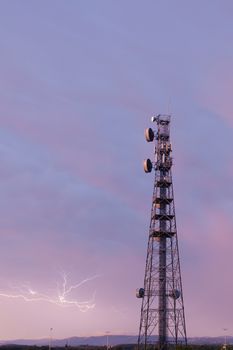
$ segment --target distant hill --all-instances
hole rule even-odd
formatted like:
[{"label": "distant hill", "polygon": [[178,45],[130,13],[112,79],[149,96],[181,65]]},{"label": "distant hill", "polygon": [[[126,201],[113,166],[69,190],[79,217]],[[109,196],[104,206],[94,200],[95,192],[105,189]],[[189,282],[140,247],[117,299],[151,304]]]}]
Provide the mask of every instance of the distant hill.
[{"label": "distant hill", "polygon": [[[66,344],[70,346],[87,345],[105,346],[107,341],[106,335],[102,336],[80,337],[73,337],[61,339],[52,339],[52,346],[65,346]],[[23,345],[36,345],[41,346],[49,344],[49,339],[45,338],[43,339],[25,339],[5,340],[0,342],[0,345],[12,344]],[[109,335],[108,338],[109,345],[130,344],[137,344],[137,336],[114,335]]]},{"label": "distant hill", "polygon": [[[62,339],[52,339],[52,346],[62,347],[66,345],[73,346],[85,345],[98,346],[106,346],[107,339],[105,334],[104,336],[80,337],[73,337]],[[108,335],[108,341],[109,345],[113,346],[123,344],[136,344],[138,336],[116,335]],[[49,344],[49,339],[17,339],[13,340],[0,341],[0,345],[12,344],[23,345],[34,345],[41,346]],[[188,339],[188,343],[193,344],[201,345],[202,344],[223,344],[224,340],[224,336],[219,337],[194,337]],[[227,340],[227,344],[233,344],[233,337],[228,335]]]}]

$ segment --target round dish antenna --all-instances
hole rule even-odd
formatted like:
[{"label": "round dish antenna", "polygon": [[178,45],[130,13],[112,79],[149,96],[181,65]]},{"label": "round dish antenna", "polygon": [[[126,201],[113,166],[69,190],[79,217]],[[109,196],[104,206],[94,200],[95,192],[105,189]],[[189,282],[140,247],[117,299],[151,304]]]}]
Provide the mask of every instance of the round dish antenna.
[{"label": "round dish antenna", "polygon": [[144,170],[146,173],[150,173],[152,171],[152,167],[153,167],[152,163],[150,159],[145,159],[143,164]]},{"label": "round dish antenna", "polygon": [[144,288],[140,288],[136,290],[136,297],[139,298],[143,298],[145,293],[145,292]]},{"label": "round dish antenna", "polygon": [[147,128],[145,131],[145,137],[147,142],[152,142],[154,139],[154,133],[152,129],[151,128]]},{"label": "round dish antenna", "polygon": [[177,299],[179,298],[181,294],[179,290],[175,289],[176,290],[172,290],[169,294],[169,296],[176,300]]}]

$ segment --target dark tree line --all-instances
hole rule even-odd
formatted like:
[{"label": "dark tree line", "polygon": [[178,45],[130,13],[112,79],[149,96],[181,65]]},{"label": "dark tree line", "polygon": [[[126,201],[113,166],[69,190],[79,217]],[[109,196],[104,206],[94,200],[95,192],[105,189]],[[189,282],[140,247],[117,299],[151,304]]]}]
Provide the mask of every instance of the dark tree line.
[{"label": "dark tree line", "polygon": [[[1,347],[0,345],[0,350],[49,350],[48,346],[37,346],[15,345],[2,345]],[[174,348],[174,350],[221,350],[222,346],[218,344],[211,345],[207,344],[209,345],[191,345]],[[82,345],[80,346],[71,346],[59,347],[54,346],[50,349],[52,350],[103,350],[107,350],[105,346],[94,346]],[[111,347],[109,350],[137,350],[137,346],[130,344],[126,344],[124,345],[119,345]],[[227,345],[227,350],[233,350],[233,345]],[[152,346],[151,350],[158,350],[153,347]]]}]

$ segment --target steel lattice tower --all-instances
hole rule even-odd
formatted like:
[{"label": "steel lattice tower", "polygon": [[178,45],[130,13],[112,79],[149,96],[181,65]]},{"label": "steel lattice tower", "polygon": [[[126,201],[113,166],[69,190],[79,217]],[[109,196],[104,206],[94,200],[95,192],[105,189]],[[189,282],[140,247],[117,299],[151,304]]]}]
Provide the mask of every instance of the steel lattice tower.
[{"label": "steel lattice tower", "polygon": [[152,122],[156,122],[158,130],[154,131],[150,128],[146,129],[145,136],[148,142],[155,142],[154,159],[152,163],[150,159],[144,160],[144,169],[148,174],[154,167],[155,173],[155,177],[153,193],[150,225],[144,283],[144,287],[137,290],[137,297],[142,298],[142,302],[139,335],[138,340],[138,350],[159,349],[159,350],[176,349],[179,344],[187,345],[187,342],[182,287],[177,234],[171,167],[172,167],[172,159],[171,155],[172,149],[170,141],[170,115],[159,115],[152,118]]}]

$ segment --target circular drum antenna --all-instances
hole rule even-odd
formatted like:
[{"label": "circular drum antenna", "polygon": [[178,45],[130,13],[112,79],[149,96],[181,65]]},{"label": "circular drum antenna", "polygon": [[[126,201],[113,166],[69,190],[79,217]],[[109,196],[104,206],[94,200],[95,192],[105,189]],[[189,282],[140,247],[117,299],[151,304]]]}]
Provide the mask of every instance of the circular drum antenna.
[{"label": "circular drum antenna", "polygon": [[136,297],[139,298],[143,298],[145,293],[145,292],[144,288],[140,288],[136,290]]},{"label": "circular drum antenna", "polygon": [[173,290],[169,293],[170,294],[168,295],[174,299],[178,299],[179,298],[181,294],[179,290],[175,289]]},{"label": "circular drum antenna", "polygon": [[144,170],[146,173],[150,173],[152,171],[152,167],[153,167],[152,163],[150,159],[145,159],[143,164]]},{"label": "circular drum antenna", "polygon": [[151,128],[147,128],[145,131],[145,137],[147,142],[152,142],[154,139],[154,133],[152,129]]}]

